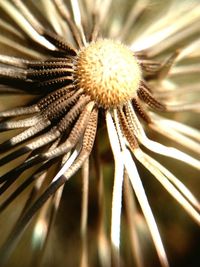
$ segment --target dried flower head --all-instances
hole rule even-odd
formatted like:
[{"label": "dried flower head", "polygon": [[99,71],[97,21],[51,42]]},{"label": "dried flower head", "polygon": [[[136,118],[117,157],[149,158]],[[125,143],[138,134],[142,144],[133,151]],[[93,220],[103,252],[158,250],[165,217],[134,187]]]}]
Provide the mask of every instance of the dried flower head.
[{"label": "dried flower head", "polygon": [[105,40],[98,40],[92,43],[78,53],[75,65],[74,74],[74,79],[77,87],[82,88],[85,93],[90,96],[93,101],[99,106],[107,109],[121,106],[136,97],[137,91],[139,87],[141,79],[141,72],[139,64],[133,54],[127,46],[127,48],[121,44],[113,41],[103,39]]},{"label": "dried flower head", "polygon": [[[90,259],[92,249],[88,242],[88,212],[90,189],[90,177],[96,176],[96,181],[98,200],[98,224],[92,244],[95,244],[98,255],[98,266],[128,266],[128,262],[120,244],[121,234],[121,220],[123,211],[126,218],[127,231],[130,235],[128,248],[131,252],[131,267],[135,259],[136,266],[143,266],[142,248],[140,248],[140,236],[136,218],[140,212],[139,205],[146,222],[162,266],[169,266],[168,261],[158,228],[145,192],[136,164],[137,161],[150,172],[198,224],[200,224],[199,202],[182,182],[167,168],[158,161],[157,154],[182,162],[199,171],[200,131],[177,121],[182,111],[198,114],[200,109],[199,88],[199,32],[200,6],[198,1],[173,1],[161,4],[156,0],[152,5],[149,0],[127,1],[69,1],[59,0],[35,1],[7,0],[0,3],[1,52],[0,59],[0,96],[9,95],[8,102],[2,104],[0,115],[0,131],[6,133],[2,138],[0,149],[1,183],[0,191],[1,197],[0,210],[2,214],[26,192],[27,197],[18,219],[2,247],[0,260],[1,266],[7,262],[21,235],[37,212],[33,234],[34,246],[33,253],[34,263],[38,266],[45,249],[54,217],[60,205],[62,193],[69,180],[82,168],[82,203],[80,223],[82,247],[79,266],[94,266],[94,260]],[[106,213],[109,213],[103,199],[108,191],[103,185],[102,163],[111,148],[114,159],[114,179],[108,175],[113,184],[110,224],[107,230]],[[193,154],[186,153],[174,147],[168,147],[148,137],[147,132],[162,135],[181,145],[187,151],[191,150]],[[182,78],[188,74],[188,83]],[[71,264],[77,267],[77,259]],[[133,195],[138,199],[135,204]],[[19,100],[14,100],[17,95]]]}]

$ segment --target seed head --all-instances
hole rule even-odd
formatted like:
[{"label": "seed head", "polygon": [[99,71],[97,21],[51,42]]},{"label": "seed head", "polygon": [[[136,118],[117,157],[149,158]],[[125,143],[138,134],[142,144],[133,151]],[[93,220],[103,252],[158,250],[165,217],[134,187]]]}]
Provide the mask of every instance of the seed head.
[{"label": "seed head", "polygon": [[133,53],[125,46],[120,43],[105,39],[90,43],[86,48],[85,46],[78,54],[75,66],[75,78],[79,88],[83,89],[85,93],[89,95],[98,105],[104,108],[110,108],[122,105],[134,97],[139,86],[141,78],[141,70],[136,58]]}]

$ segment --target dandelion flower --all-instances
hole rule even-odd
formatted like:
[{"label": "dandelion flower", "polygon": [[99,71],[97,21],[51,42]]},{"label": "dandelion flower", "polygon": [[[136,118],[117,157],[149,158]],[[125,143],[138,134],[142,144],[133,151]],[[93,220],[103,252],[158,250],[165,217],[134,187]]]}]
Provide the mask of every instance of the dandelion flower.
[{"label": "dandelion flower", "polygon": [[[69,1],[59,0],[35,1],[7,0],[0,3],[1,50],[0,61],[0,93],[2,98],[7,95],[6,101],[1,100],[0,123],[1,134],[0,159],[1,172],[0,183],[1,202],[0,207],[2,216],[10,206],[14,207],[18,199],[26,192],[27,198],[20,210],[18,218],[2,246],[1,253],[1,266],[6,264],[28,225],[33,220],[33,263],[39,267],[49,236],[50,230],[65,193],[64,189],[77,172],[82,179],[82,197],[80,221],[80,234],[81,250],[75,254],[80,266],[95,266],[95,260],[90,259],[91,251],[96,249],[98,266],[128,266],[121,244],[122,235],[121,231],[123,213],[126,218],[124,222],[130,235],[128,249],[132,254],[132,263],[143,267],[143,258],[136,216],[142,214],[151,235],[161,266],[169,266],[168,260],[158,227],[143,185],[143,177],[140,173],[141,166],[145,167],[191,217],[196,223],[200,225],[199,202],[182,181],[182,177],[178,177],[161,161],[170,158],[199,171],[200,134],[198,130],[184,123],[182,113],[197,116],[200,109],[199,88],[199,32],[200,4],[196,1],[172,1],[162,4],[158,1],[141,0],[133,1]],[[98,199],[98,225],[91,246],[88,237],[88,211],[91,184],[95,175]],[[101,150],[106,155],[111,149],[113,156],[114,177],[103,175]],[[109,217],[108,205],[105,205],[105,197],[109,192],[111,202],[110,209],[110,223],[106,222]],[[108,191],[103,185],[106,179],[113,183],[113,191]],[[171,141],[169,147],[155,137],[162,136]],[[77,266],[76,258],[70,260],[65,264]]]}]

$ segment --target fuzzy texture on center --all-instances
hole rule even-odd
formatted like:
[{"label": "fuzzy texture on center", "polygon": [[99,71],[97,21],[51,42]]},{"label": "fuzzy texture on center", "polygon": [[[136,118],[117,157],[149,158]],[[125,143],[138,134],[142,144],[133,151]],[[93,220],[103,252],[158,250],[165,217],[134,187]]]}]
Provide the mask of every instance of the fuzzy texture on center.
[{"label": "fuzzy texture on center", "polygon": [[110,108],[122,105],[136,96],[136,92],[139,86],[141,78],[141,69],[132,51],[122,44],[111,40],[104,39],[91,43],[82,49],[78,54],[75,66],[75,79],[78,87],[83,89],[86,94],[100,106],[104,108]]}]

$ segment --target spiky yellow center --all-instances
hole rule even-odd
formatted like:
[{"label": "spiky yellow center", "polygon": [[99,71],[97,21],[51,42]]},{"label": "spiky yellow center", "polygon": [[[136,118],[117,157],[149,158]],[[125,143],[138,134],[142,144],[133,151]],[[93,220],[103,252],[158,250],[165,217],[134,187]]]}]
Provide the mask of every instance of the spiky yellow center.
[{"label": "spiky yellow center", "polygon": [[134,97],[139,86],[141,78],[141,72],[140,67],[132,51],[131,51],[125,46],[120,43],[105,39],[104,39],[91,43],[86,47],[81,50],[78,54],[75,66],[75,78],[79,88],[82,88],[86,94],[100,106],[106,108],[110,108],[122,105]]}]

